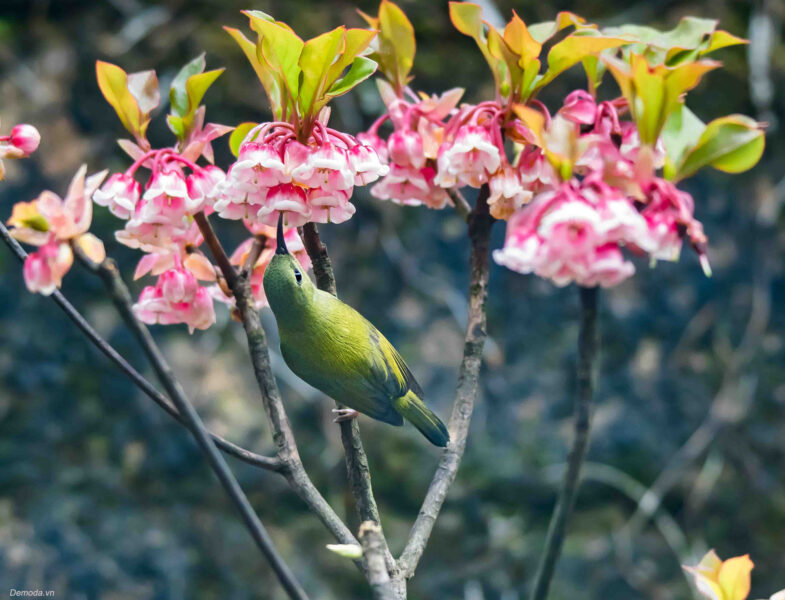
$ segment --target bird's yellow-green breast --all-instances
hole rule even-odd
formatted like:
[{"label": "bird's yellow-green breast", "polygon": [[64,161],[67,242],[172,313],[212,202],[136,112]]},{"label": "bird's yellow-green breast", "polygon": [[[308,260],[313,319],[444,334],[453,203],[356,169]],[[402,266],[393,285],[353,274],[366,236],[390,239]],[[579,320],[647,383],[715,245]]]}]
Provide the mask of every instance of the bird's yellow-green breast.
[{"label": "bird's yellow-green breast", "polygon": [[279,235],[279,249],[266,269],[264,277],[265,294],[278,322],[282,354],[287,364],[296,375],[340,403],[381,421],[401,426],[405,417],[436,446],[446,446],[450,437],[443,423],[422,401],[423,393],[401,356],[384,336],[358,312],[335,297],[316,288],[295,257],[287,252]]}]

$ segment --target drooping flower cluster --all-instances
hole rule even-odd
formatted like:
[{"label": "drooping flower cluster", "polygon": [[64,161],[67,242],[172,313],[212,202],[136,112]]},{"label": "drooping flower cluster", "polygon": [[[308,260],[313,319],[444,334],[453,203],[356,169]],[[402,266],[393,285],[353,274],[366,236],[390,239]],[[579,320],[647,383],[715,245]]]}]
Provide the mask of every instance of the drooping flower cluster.
[{"label": "drooping flower cluster", "polygon": [[26,258],[23,272],[26,285],[29,291],[49,295],[61,286],[63,276],[68,272],[73,262],[72,244],[76,244],[92,260],[99,262],[106,258],[102,242],[88,232],[92,218],[92,205],[90,197],[106,176],[106,170],[86,178],[86,166],[82,165],[72,180],[65,199],[50,191],[44,191],[35,199],[29,202],[20,202],[15,205],[8,223],[12,227],[11,235],[19,241],[40,247]]},{"label": "drooping flower cluster", "polygon": [[[624,98],[597,103],[589,93],[579,90],[570,94],[554,117],[538,101],[536,111],[544,124],[541,131],[493,101],[447,110],[451,118],[437,128],[417,105],[398,98],[387,98],[388,114],[395,128],[385,144],[377,135],[379,120],[363,138],[386,151],[392,172],[372,189],[373,196],[408,205],[424,204],[439,209],[449,202],[445,189],[488,185],[488,206],[494,218],[509,220],[505,247],[493,254],[498,263],[523,273],[535,273],[562,286],[573,282],[585,286],[614,286],[635,273],[634,265],[623,256],[623,247],[637,254],[648,253],[652,259],[677,260],[684,238],[698,253],[707,273],[706,239],[701,224],[693,217],[694,205],[690,196],[654,173],[664,162],[664,149],[659,141],[653,148],[642,146],[634,121],[621,119],[628,109]],[[431,170],[428,186],[412,186],[415,165]],[[508,158],[503,138],[514,140],[518,146],[513,161]],[[572,175],[564,178],[557,168],[559,161],[568,162]],[[443,109],[435,114],[445,116],[446,101],[427,100]],[[407,172],[404,184],[395,181],[396,173]],[[423,122],[430,126],[429,135],[422,135]]]},{"label": "drooping flower cluster", "polygon": [[283,214],[286,227],[297,227],[307,222],[328,223],[342,223],[355,213],[355,207],[350,201],[354,186],[367,184],[386,174],[389,168],[381,162],[375,148],[363,144],[351,136],[332,129],[318,121],[305,144],[298,141],[293,125],[283,122],[264,123],[251,130],[240,147],[237,161],[231,165],[225,182],[218,188],[215,209],[221,217],[229,219],[243,219],[253,224],[275,226],[279,212]]},{"label": "drooping flower cluster", "polygon": [[[115,234],[117,240],[130,247],[142,250],[145,254],[139,262],[134,275],[135,280],[149,273],[158,277],[155,285],[145,287],[134,309],[138,319],[150,324],[187,324],[190,331],[207,328],[215,322],[213,298],[230,304],[234,301],[225,285],[208,287],[199,282],[220,282],[216,269],[200,249],[204,239],[194,218],[197,213],[211,214],[218,199],[229,195],[229,188],[224,186],[227,177],[221,169],[213,165],[199,166],[171,149],[150,150],[138,158],[125,172],[113,174],[93,195],[94,201],[125,221],[125,226]],[[265,303],[261,282],[264,270],[272,255],[267,239],[273,240],[275,231],[247,218],[244,223],[253,236],[245,241],[231,258],[232,264],[243,267],[255,238],[263,244],[259,257],[251,272],[252,291],[259,307]],[[286,232],[287,240],[294,249],[303,247],[294,228]],[[143,166],[151,172],[143,188],[134,176]]]},{"label": "drooping flower cluster", "polygon": [[[389,173],[371,189],[371,194],[376,198],[410,206],[424,205],[430,208],[441,209],[450,202],[448,194],[436,182],[436,162],[445,131],[445,119],[453,111],[463,92],[460,88],[451,90],[438,97],[419,98],[406,88],[411,100],[397,96],[387,87],[381,87],[388,112],[375,122],[368,132],[358,135],[358,139],[376,149],[379,156],[389,162]],[[381,125],[389,119],[394,129],[386,141],[379,137],[378,132]]]},{"label": "drooping flower cluster", "polygon": [[701,223],[694,218],[694,205],[690,195],[677,189],[674,184],[654,175],[655,169],[663,165],[664,152],[661,146],[642,148],[634,122],[619,120],[626,107],[624,98],[597,104],[589,94],[580,90],[570,94],[544,134],[549,149],[574,162],[575,177],[554,186],[543,186],[531,203],[513,215],[508,224],[505,246],[493,254],[496,262],[519,272],[536,274],[551,279],[560,286],[573,282],[583,286],[613,286],[634,274],[634,266],[622,254],[623,246],[637,254],[648,253],[652,260],[678,260],[684,238],[696,249],[707,274],[709,269],[705,254],[706,240]]}]

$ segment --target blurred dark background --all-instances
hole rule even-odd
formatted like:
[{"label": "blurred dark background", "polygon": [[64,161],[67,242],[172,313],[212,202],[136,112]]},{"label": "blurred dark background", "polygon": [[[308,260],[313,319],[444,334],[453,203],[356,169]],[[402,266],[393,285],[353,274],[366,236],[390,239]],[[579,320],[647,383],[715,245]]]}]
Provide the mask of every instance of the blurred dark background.
[{"label": "blurred dark background", "polygon": [[[768,148],[758,167],[738,177],[708,171],[686,182],[711,240],[712,278],[705,278],[689,250],[678,263],[639,264],[636,277],[602,296],[603,355],[589,463],[551,599],[691,598],[680,562],[695,562],[711,546],[723,557],[750,553],[756,564],[750,598],[764,598],[785,586],[785,299],[784,144],[785,72],[781,1],[572,0],[559,3],[498,0],[492,6],[506,17],[514,7],[528,23],[552,18],[557,8],[573,10],[600,23],[636,22],[670,28],[685,14],[721,19],[721,27],[754,42],[718,53],[726,65],[691,94],[690,105],[704,120],[739,111],[769,123]],[[0,247],[0,594],[9,589],[55,589],[58,599],[281,599],[280,590],[191,439],[94,350],[51,301],[25,292],[19,263]],[[62,193],[77,166],[86,161],[91,171],[124,169],[128,162],[113,140],[125,132],[95,85],[94,61],[109,60],[130,71],[155,68],[165,89],[180,66],[206,49],[208,68],[228,67],[206,96],[208,120],[229,124],[267,118],[264,96],[249,64],[220,25],[247,27],[239,9],[258,8],[286,21],[306,38],[343,23],[361,27],[355,6],[374,14],[376,1],[176,1],[4,0],[0,5],[0,112],[5,132],[17,121],[40,127],[44,143],[32,159],[10,164],[0,191],[0,218],[7,219],[13,202],[32,199],[45,187]],[[514,600],[525,596],[540,551],[570,437],[578,293],[493,266],[491,272],[488,343],[480,396],[464,461],[409,593],[412,599]],[[439,414],[449,415],[462,344],[468,252],[463,226],[455,214],[385,205],[356,190],[357,215],[344,226],[323,226],[342,297],[369,317],[402,351]],[[240,328],[219,308],[219,325],[190,337],[183,326],[153,329],[211,429],[259,452],[269,452],[271,443]],[[367,586],[351,562],[323,549],[332,539],[279,477],[232,461],[232,466],[286,558],[314,599],[369,598]],[[400,551],[439,457],[411,428],[398,430],[363,419],[362,426],[386,533],[396,554]],[[462,85],[470,102],[491,95],[491,78],[472,41],[451,29],[446,2],[400,0],[418,32],[414,87],[431,93]],[[273,340],[275,364],[306,466],[320,490],[356,530],[347,495],[341,445],[326,400],[286,371]],[[133,363],[146,370],[144,359],[93,278],[74,268],[62,290]],[[353,133],[367,127],[382,109],[372,82],[334,104],[333,122]],[[97,208],[93,227],[130,279],[138,254],[112,241],[119,221]],[[635,531],[624,528],[643,492],[662,476],[666,484],[662,510]],[[552,85],[542,99],[553,109],[567,91],[584,83],[577,68]],[[170,145],[172,140],[160,113],[151,126],[153,146]],[[227,247],[240,242],[243,228],[232,222],[221,228]],[[218,165],[229,166],[225,139],[216,143]],[[493,247],[502,245],[504,225],[495,226]],[[265,322],[274,340],[274,324],[265,310]],[[609,77],[603,93],[616,94]]]}]

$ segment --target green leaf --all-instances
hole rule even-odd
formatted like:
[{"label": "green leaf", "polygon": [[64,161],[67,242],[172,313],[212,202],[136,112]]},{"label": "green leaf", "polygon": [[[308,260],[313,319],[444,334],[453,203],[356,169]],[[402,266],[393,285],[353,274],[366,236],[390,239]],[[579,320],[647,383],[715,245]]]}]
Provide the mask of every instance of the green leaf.
[{"label": "green leaf", "polygon": [[703,166],[711,166],[719,170],[730,173],[739,173],[752,168],[759,160],[762,155],[765,144],[764,133],[753,119],[742,115],[730,115],[709,122],[695,146],[685,153],[684,157],[675,174],[674,179],[679,180],[691,175]]},{"label": "green leaf", "polygon": [[232,133],[229,139],[230,150],[236,158],[239,154],[239,149],[244,139],[250,130],[257,126],[257,123],[249,122],[244,122],[237,126]]},{"label": "green leaf", "polygon": [[378,18],[380,34],[379,43],[379,52],[390,64],[393,83],[400,91],[406,84],[413,65],[416,48],[414,29],[404,12],[395,4],[387,0],[382,0],[380,5]]},{"label": "green leaf", "polygon": [[677,165],[679,165],[688,149],[694,147],[697,143],[706,126],[692,111],[683,104],[673,112],[664,125],[661,135],[666,151],[666,159],[664,169],[664,177],[671,180],[675,174]]},{"label": "green leaf", "polygon": [[309,115],[314,108],[315,100],[323,95],[328,72],[340,49],[344,39],[345,28],[342,26],[307,41],[301,49],[298,65],[302,73],[302,81],[299,92],[299,105],[301,109],[301,118]]},{"label": "green leaf", "polygon": [[180,141],[186,137],[186,132],[184,123],[183,118],[174,114],[169,114],[166,118],[167,124],[171,130]]},{"label": "green leaf", "polygon": [[343,557],[355,560],[362,558],[363,552],[362,547],[356,544],[326,544],[326,549]]},{"label": "green leaf", "polygon": [[595,27],[586,25],[586,20],[576,14],[567,11],[563,11],[557,14],[556,20],[534,24],[528,27],[528,31],[534,40],[541,44],[543,44],[560,31],[568,27],[573,26],[577,28],[588,27]]},{"label": "green leaf", "polygon": [[579,32],[572,34],[554,45],[548,53],[548,67],[542,79],[535,85],[535,89],[540,89],[549,83],[557,76],[579,62],[587,56],[595,55],[605,50],[618,47],[628,42],[621,38],[606,37],[598,35]]},{"label": "green leaf", "polygon": [[136,99],[128,88],[128,76],[123,69],[113,64],[97,60],[96,65],[97,80],[100,90],[107,101],[114,109],[126,129],[138,139],[144,139],[147,123],[143,123],[143,118]]},{"label": "green leaf", "polygon": [[259,79],[267,95],[274,115],[276,119],[281,119],[283,110],[282,85],[278,78],[277,74],[265,63],[261,60],[257,49],[257,45],[247,39],[243,33],[236,29],[228,27],[224,27],[225,30],[238,44],[251,64]]},{"label": "green leaf", "polygon": [[377,67],[376,62],[366,57],[358,56],[355,59],[346,75],[334,83],[327,93],[327,97],[332,98],[343,94],[349,91],[357,85],[371,76],[376,71]]},{"label": "green leaf", "polygon": [[172,81],[169,94],[170,103],[174,114],[181,117],[187,115],[189,108],[188,95],[186,89],[186,83],[189,77],[203,72],[206,66],[205,57],[205,53],[202,54],[183,66]]},{"label": "green leaf", "polygon": [[281,78],[291,99],[296,99],[299,91],[300,69],[299,60],[305,44],[299,37],[288,28],[281,24],[259,19],[254,22],[254,27],[258,27],[257,31],[262,36],[261,43],[262,55],[269,65]]},{"label": "green leaf", "polygon": [[497,89],[501,90],[506,69],[506,64],[492,55],[488,47],[488,43],[484,33],[485,24],[482,19],[482,10],[480,6],[469,2],[458,2],[450,1],[449,6],[450,17],[453,24],[458,31],[474,39],[492,71]]},{"label": "green leaf", "polygon": [[186,88],[189,105],[188,114],[193,114],[199,106],[202,99],[207,90],[224,71],[226,69],[222,68],[193,75],[189,77],[186,83]]}]

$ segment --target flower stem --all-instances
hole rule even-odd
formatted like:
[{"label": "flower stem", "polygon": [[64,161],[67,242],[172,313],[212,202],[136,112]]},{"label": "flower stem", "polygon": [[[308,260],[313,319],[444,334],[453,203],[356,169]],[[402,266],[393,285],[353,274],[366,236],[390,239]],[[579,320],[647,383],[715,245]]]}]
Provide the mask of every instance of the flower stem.
[{"label": "flower stem", "polygon": [[589,447],[591,402],[593,394],[593,374],[599,344],[597,326],[597,308],[598,288],[580,287],[581,317],[578,345],[577,392],[575,407],[575,437],[568,457],[567,468],[558,500],[549,525],[545,546],[536,575],[534,586],[530,600],[545,600],[565,538],[567,524],[574,505],[580,481],[580,473]]}]

